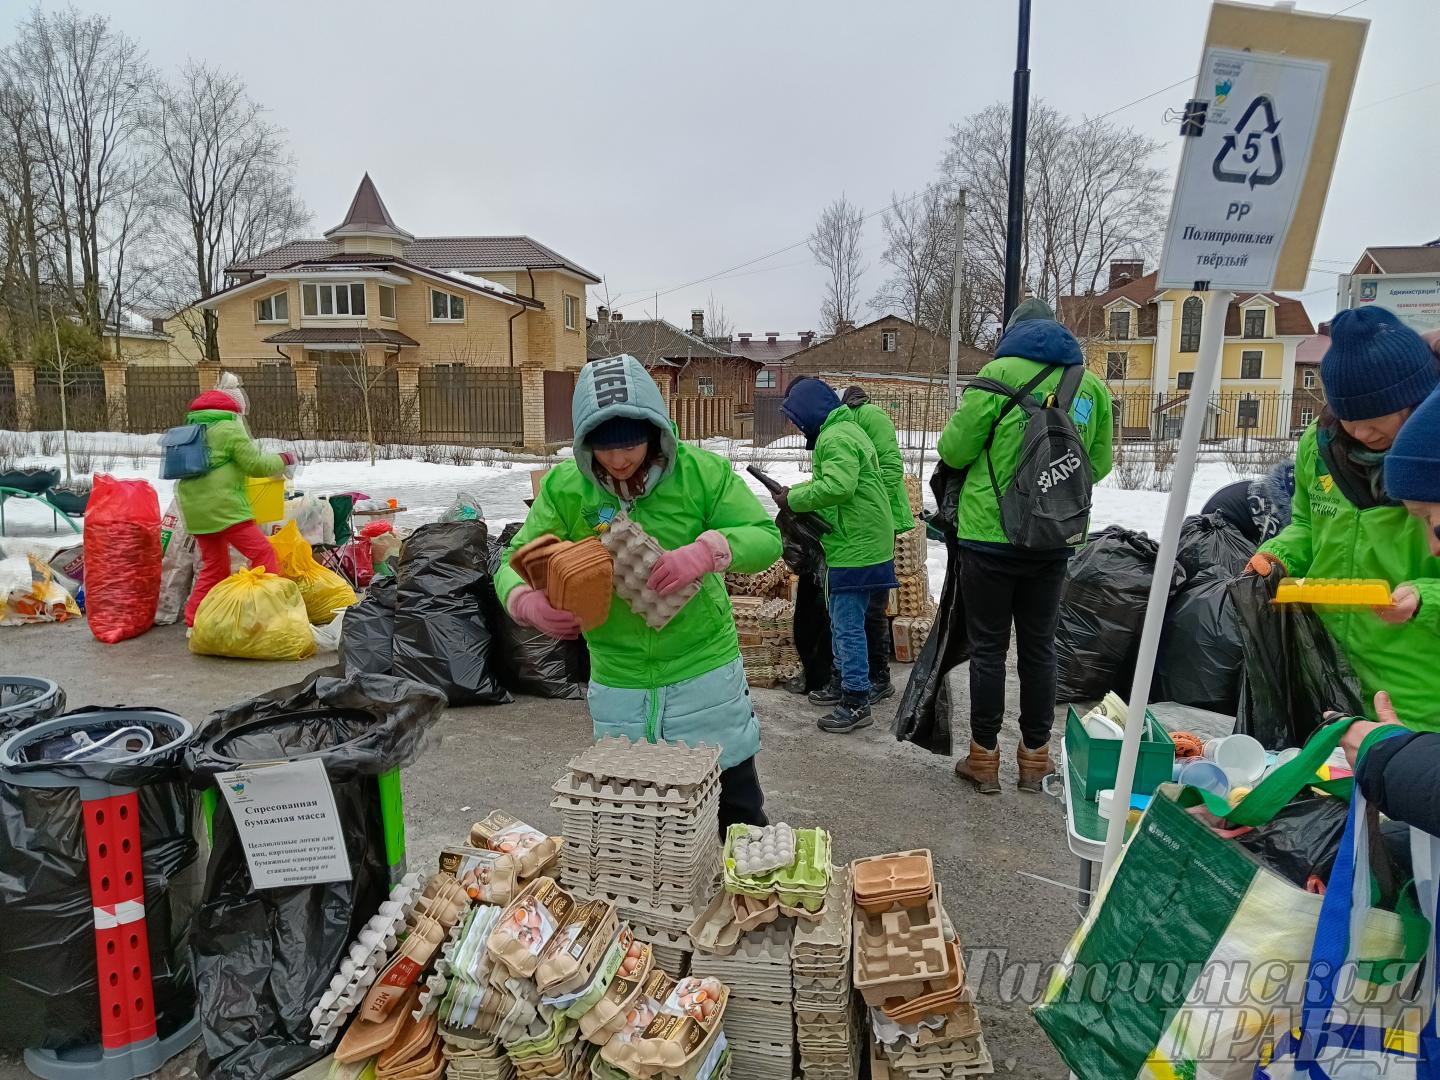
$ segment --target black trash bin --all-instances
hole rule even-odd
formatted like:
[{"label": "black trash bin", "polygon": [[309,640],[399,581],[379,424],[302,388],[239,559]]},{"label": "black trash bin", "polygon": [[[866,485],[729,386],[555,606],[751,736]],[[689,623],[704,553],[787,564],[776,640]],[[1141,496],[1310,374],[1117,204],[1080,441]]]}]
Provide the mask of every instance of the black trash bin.
[{"label": "black trash bin", "polygon": [[201,909],[196,919],[193,948],[204,1043],[200,1074],[234,1080],[264,1080],[292,1075],[324,1055],[310,1046],[311,1016],[352,940],[389,894],[391,882],[382,778],[413,761],[422,750],[427,730],[445,709],[445,695],[434,687],[387,676],[359,673],[340,678],[317,673],[297,685],[281,688],[212,715],[188,757],[194,783],[210,789],[216,775],[257,764],[318,758],[325,766],[346,840],[351,881],[255,890],[233,818],[223,801],[214,810],[212,846]]},{"label": "black trash bin", "polygon": [[196,1039],[198,1028],[188,937],[201,888],[197,806],[181,765],[194,730],[182,717],[165,711],[134,708],[89,708],[35,723],[14,734],[0,748],[0,940],[0,1048],[24,1050],[28,1069],[48,1080],[128,1080],[151,1072]]}]

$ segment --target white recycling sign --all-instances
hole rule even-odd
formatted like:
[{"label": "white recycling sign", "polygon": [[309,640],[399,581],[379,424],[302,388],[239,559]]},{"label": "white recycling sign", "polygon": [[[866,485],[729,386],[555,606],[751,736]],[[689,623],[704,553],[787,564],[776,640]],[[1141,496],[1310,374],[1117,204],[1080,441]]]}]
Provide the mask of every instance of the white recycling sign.
[{"label": "white recycling sign", "polygon": [[1203,281],[1216,290],[1267,291],[1273,289],[1281,251],[1293,220],[1307,173],[1325,91],[1329,65],[1323,62],[1210,45],[1205,52],[1196,99],[1207,104],[1202,133],[1186,137],[1157,280],[1160,288],[1190,288]]}]

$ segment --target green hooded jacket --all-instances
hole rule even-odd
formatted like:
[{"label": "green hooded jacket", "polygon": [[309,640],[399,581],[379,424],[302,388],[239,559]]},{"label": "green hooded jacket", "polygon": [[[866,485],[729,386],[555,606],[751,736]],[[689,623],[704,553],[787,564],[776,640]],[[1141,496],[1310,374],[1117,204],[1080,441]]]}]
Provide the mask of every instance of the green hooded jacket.
[{"label": "green hooded jacket", "polygon": [[904,481],[904,466],[894,425],[888,412],[870,401],[851,407],[852,416],[876,448],[879,468],[888,492],[894,528],[897,534],[913,530],[915,523]]},{"label": "green hooded jacket", "polygon": [[[958,538],[987,544],[1008,545],[990,472],[993,461],[995,485],[1003,495],[1013,478],[1019,455],[1026,419],[1023,409],[1013,407],[1000,423],[988,451],[984,448],[1006,399],[997,394],[976,390],[964,392],[960,405],[939,438],[937,451],[946,464],[956,469],[968,469],[958,509]],[[1113,426],[1111,396],[1101,381],[1087,370],[1082,379],[1070,415],[1088,452],[1095,484],[1099,483],[1112,469]],[[980,377],[991,378],[1020,389],[1050,362],[1008,355],[990,362],[979,373]],[[1057,388],[1063,374],[1063,366],[1050,374],[1031,394],[1039,401]]]},{"label": "green hooded jacket", "polygon": [[[663,465],[653,468],[644,494],[623,508],[667,551],[692,543],[708,529],[724,535],[732,553],[731,572],[752,573],[768,569],[782,555],[779,531],[747,484],[737,476],[727,458],[679,442],[658,389],[638,360],[628,356],[587,363],[577,383],[572,401],[575,459],[558,464],[545,478],[521,530],[515,535],[495,581],[502,604],[522,581],[509,564],[509,555],[518,547],[547,533],[573,542],[597,535],[597,527],[623,507],[620,498],[597,482],[593,454],[586,444],[587,433],[609,418],[623,416],[647,419],[659,430]],[[620,596],[613,596],[607,622],[586,634],[595,682],[614,688],[649,689],[668,686],[712,671],[739,659],[739,645],[728,595],[721,574],[703,576],[701,589],[661,631],[654,631]]]},{"label": "green hooded jacket", "polygon": [[205,425],[211,469],[205,475],[176,481],[175,494],[187,531],[197,535],[217,533],[234,525],[253,520],[254,514],[246,492],[245,481],[247,477],[261,478],[281,475],[286,469],[284,460],[277,454],[267,453],[251,438],[237,414],[219,409],[206,409],[189,412],[186,423]]},{"label": "green hooded jacket", "polygon": [[1373,716],[1373,695],[1387,690],[1403,723],[1418,730],[1440,730],[1440,684],[1436,673],[1440,663],[1440,559],[1429,554],[1425,523],[1410,515],[1403,506],[1380,506],[1362,510],[1347,499],[1333,479],[1319,449],[1317,425],[1309,427],[1298,448],[1291,524],[1258,550],[1278,557],[1291,577],[1383,579],[1393,588],[1405,583],[1414,586],[1422,599],[1420,609],[1410,623],[1389,625],[1368,609],[1320,612],[1322,622],[1340,646],[1363,686],[1366,710]]},{"label": "green hooded jacket", "polygon": [[815,511],[833,527],[822,539],[827,565],[831,570],[873,566],[893,560],[895,549],[895,527],[891,511],[891,495],[881,472],[875,447],[848,407],[842,405],[830,413],[821,426],[812,454],[813,479],[789,489],[788,506],[796,512]]}]

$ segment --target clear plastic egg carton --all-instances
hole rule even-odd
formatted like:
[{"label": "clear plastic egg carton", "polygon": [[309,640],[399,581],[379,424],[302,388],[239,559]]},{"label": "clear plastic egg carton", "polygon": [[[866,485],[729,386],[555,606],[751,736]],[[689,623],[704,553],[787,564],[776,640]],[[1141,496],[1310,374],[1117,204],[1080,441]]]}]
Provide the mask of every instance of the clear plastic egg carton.
[{"label": "clear plastic egg carton", "polygon": [[758,828],[751,828],[747,833],[737,835],[734,842],[735,873],[744,878],[787,867],[794,863],[796,855],[796,839],[794,829],[787,824],[782,822]]},{"label": "clear plastic egg carton", "polygon": [[666,551],[637,523],[621,512],[600,539],[611,555],[614,563],[614,589],[651,628],[657,631],[662,630],[684,605],[700,591],[701,583],[697,581],[673,594],[664,596],[648,587],[648,580],[654,566]]},{"label": "clear plastic egg carton", "polygon": [[325,1050],[353,1012],[360,1004],[396,947],[400,933],[421,897],[422,883],[420,873],[409,873],[393,888],[389,897],[359,933],[340,963],[338,970],[310,1015],[312,1026],[311,1047]]}]

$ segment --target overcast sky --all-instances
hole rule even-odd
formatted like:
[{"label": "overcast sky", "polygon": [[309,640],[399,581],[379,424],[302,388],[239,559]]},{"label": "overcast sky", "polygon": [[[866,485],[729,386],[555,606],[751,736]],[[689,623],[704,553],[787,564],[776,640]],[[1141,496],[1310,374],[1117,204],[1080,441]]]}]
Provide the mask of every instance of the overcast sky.
[{"label": "overcast sky", "polygon": [[[353,0],[272,5],[198,3],[193,0],[78,0],[82,10],[105,13],[169,72],[192,56],[238,72],[289,134],[316,235],[339,221],[362,173],[369,170],[397,223],[418,235],[526,233],[594,271],[631,318],[654,310],[680,324],[712,294],[739,330],[794,332],[817,325],[822,279],[803,244],[729,275],[712,275],[803,240],[823,204],[843,191],[868,211],[932,179],[951,124],[1011,92],[1015,4],[1006,0],[780,0],[709,2],[450,2]],[[1347,14],[1371,20],[1370,33],[1315,254],[1318,265],[1346,270],[1365,245],[1419,243],[1440,236],[1440,78],[1433,56],[1440,29],[1438,0],[1365,0]],[[1078,117],[1104,113],[1175,81],[1198,66],[1208,0],[1033,0],[1032,91]],[[1165,140],[1178,162],[1175,129],[1160,118],[1190,96],[1188,84],[1119,112],[1113,119]],[[1304,297],[1317,321],[1333,310],[1334,275],[1315,272]],[[866,297],[879,285],[880,221],[868,222]],[[1353,0],[1309,0],[1299,6],[1331,14]],[[591,312],[604,293],[591,289]]]}]

